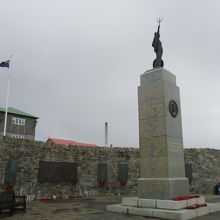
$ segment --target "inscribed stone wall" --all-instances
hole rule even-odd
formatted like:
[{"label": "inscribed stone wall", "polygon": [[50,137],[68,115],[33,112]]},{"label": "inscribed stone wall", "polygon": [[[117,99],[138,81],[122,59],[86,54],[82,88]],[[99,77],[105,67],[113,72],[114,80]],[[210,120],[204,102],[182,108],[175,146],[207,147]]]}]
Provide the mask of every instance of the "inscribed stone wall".
[{"label": "inscribed stone wall", "polygon": [[[31,141],[17,140],[7,138],[3,140],[0,139],[0,184],[4,183],[6,160],[13,159],[18,161],[17,180],[15,187],[16,193],[20,194],[21,191],[25,194],[40,198],[44,196],[59,195],[63,192],[63,194],[78,196],[84,196],[108,194],[117,194],[136,195],[137,180],[139,177],[139,149],[135,148],[125,148],[83,147],[64,146]],[[192,163],[193,173],[193,179],[191,188],[191,192],[198,193],[212,194],[215,185],[220,182],[220,150],[214,149],[184,149],[185,155],[185,163]],[[76,184],[70,183],[38,183],[38,175],[39,161],[57,162],[77,162],[77,176],[78,180]],[[107,163],[107,186],[101,189],[97,180],[97,167],[99,163]],[[128,164],[128,178],[127,185],[123,187],[120,184],[118,180],[118,163],[122,163]]]},{"label": "inscribed stone wall", "polygon": [[[139,154],[138,149],[132,148],[120,148],[88,147],[64,146],[24,140],[15,140],[8,138],[0,141],[0,183],[4,184],[5,168],[7,160],[12,159],[18,161],[17,180],[15,187],[15,191],[18,193],[22,192],[33,197],[41,198],[47,196],[55,195],[58,196],[62,193],[68,195],[79,196],[107,194],[136,194],[136,181],[139,176]],[[77,162],[77,178],[79,180],[75,183],[38,183],[38,175],[39,161],[62,162]],[[97,165],[100,163],[107,163],[107,179],[106,186],[100,187],[97,178]],[[118,163],[123,163],[128,164],[128,180],[125,187],[120,185],[122,184],[118,180]]]}]

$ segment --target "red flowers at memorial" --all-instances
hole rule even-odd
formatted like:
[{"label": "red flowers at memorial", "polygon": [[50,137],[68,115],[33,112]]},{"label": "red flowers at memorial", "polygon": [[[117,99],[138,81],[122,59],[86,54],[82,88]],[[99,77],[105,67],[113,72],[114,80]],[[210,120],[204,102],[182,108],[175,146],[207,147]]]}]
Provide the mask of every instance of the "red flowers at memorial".
[{"label": "red flowers at memorial", "polygon": [[[177,197],[171,200],[176,201],[180,201],[192,199],[193,199],[201,197],[197,195],[188,195],[190,196],[185,196]],[[205,203],[201,203],[203,204],[196,204],[189,206],[188,206],[184,209],[191,209],[189,210],[196,209],[201,207],[205,207],[208,205]]]},{"label": "red flowers at memorial", "polygon": [[121,179],[120,184],[122,187],[126,186],[126,180],[122,180]]},{"label": "red flowers at memorial", "polygon": [[191,199],[198,198],[201,196],[195,195],[186,195],[188,196],[183,196],[177,197],[171,200],[176,201],[188,200]]},{"label": "red flowers at memorial", "polygon": [[190,210],[195,209],[202,207],[206,207],[208,205],[205,203],[201,204],[195,204],[191,206],[187,206],[186,209],[192,209]]},{"label": "red flowers at memorial", "polygon": [[100,188],[104,187],[106,183],[105,180],[100,179],[99,182],[99,186]]}]

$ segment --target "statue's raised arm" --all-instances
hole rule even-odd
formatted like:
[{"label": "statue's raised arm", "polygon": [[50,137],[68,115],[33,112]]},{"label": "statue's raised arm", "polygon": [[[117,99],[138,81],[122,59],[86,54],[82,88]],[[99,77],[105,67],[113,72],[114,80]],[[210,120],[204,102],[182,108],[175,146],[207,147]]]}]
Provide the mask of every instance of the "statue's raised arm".
[{"label": "statue's raised arm", "polygon": [[159,23],[157,32],[159,39],[160,37],[160,25]]},{"label": "statue's raised arm", "polygon": [[158,23],[159,23],[158,28],[156,33],[155,31],[154,38],[152,43],[152,47],[153,47],[156,54],[156,58],[153,63],[153,68],[163,67],[164,65],[162,58],[163,51],[162,44],[160,40],[160,22],[162,22],[162,20],[163,19],[159,18]]}]

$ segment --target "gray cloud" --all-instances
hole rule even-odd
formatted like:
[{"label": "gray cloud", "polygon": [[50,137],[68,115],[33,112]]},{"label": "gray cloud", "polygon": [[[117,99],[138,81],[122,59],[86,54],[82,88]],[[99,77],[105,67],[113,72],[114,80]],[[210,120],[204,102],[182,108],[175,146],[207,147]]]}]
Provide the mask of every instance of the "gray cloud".
[{"label": "gray cloud", "polygon": [[[164,18],[161,27],[161,39],[163,44],[165,68],[177,75],[177,82],[181,90],[181,99],[184,141],[186,147],[219,147],[218,127],[220,119],[220,103],[218,99],[220,92],[218,67],[220,46],[218,42],[220,38],[219,13],[219,1],[177,1],[113,0],[109,1],[95,0],[59,0],[35,1],[20,0],[19,2],[11,1],[1,1],[0,18],[1,33],[0,50],[0,60],[6,59],[13,53],[11,68],[11,85],[9,105],[40,117],[37,127],[37,139],[46,140],[48,136],[74,140],[104,145],[104,122],[109,121],[109,142],[116,146],[138,146],[137,88],[139,84],[139,75],[152,67],[152,62],[155,55],[151,46],[153,35],[157,27],[156,19],[159,15]],[[0,106],[5,106],[6,81],[7,75],[5,70],[1,69],[0,80]]]}]

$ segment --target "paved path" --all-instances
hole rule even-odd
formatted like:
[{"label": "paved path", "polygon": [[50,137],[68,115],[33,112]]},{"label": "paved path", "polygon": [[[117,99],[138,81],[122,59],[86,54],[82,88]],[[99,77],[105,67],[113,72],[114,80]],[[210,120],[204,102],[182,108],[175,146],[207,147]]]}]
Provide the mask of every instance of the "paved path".
[{"label": "paved path", "polygon": [[[105,211],[106,205],[111,204],[118,203],[115,201],[109,201],[97,199],[74,199],[70,200],[57,200],[46,202],[35,201],[27,203],[27,210],[25,214],[20,211],[16,211],[16,213],[11,217],[4,213],[0,215],[0,219],[11,220],[132,220],[156,220],[156,218],[151,218],[135,216],[125,215],[114,213],[110,213]],[[220,220],[220,212],[215,213],[196,218],[194,220]],[[208,201],[220,201],[220,199],[214,198]]]}]

